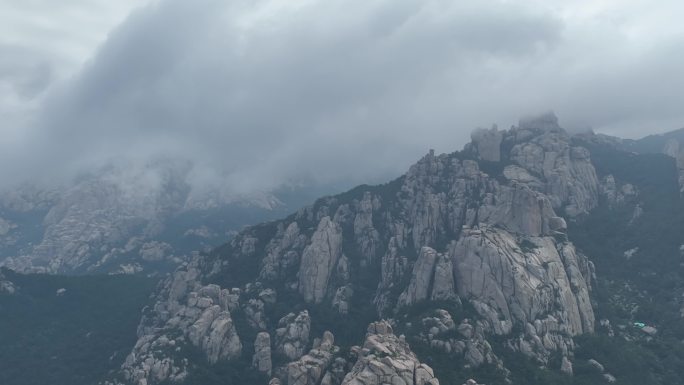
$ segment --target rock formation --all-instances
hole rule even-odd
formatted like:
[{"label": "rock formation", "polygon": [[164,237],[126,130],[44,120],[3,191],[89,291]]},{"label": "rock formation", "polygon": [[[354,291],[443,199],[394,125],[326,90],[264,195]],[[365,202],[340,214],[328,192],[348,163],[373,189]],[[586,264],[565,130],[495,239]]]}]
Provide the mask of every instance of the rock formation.
[{"label": "rock formation", "polygon": [[199,271],[196,264],[188,264],[177,271],[166,282],[159,295],[153,310],[144,317],[138,330],[139,337],[138,341],[122,367],[122,374],[125,380],[136,385],[162,382],[168,380],[176,382],[181,381],[186,377],[189,363],[186,359],[177,359],[178,355],[171,352],[183,352],[189,344],[202,351],[210,363],[233,359],[240,356],[242,352],[242,345],[230,313],[238,307],[239,291],[223,289],[214,284],[203,286],[198,282]]},{"label": "rock formation", "polygon": [[323,299],[327,292],[329,280],[341,256],[342,236],[341,230],[337,224],[333,222],[328,216],[321,218],[316,231],[312,236],[310,245],[305,248],[301,258],[300,269],[298,274],[299,280],[299,290],[306,302],[311,302],[320,303]]},{"label": "rock formation", "polygon": [[484,364],[489,364],[504,372],[506,371],[503,361],[497,357],[487,339],[486,334],[489,328],[487,322],[478,320],[472,323],[469,319],[465,319],[457,326],[449,313],[443,309],[438,309],[433,311],[433,317],[422,318],[422,331],[420,335],[420,339],[438,352],[463,359],[467,367],[476,368]]},{"label": "rock formation", "polygon": [[394,384],[419,385],[439,385],[439,380],[434,377],[433,371],[428,365],[420,363],[405,341],[393,334],[392,327],[386,322],[380,321],[370,325],[363,346],[359,351],[359,356],[357,362],[343,380],[341,385],[371,385]]},{"label": "rock formation", "polygon": [[564,213],[570,217],[586,213],[598,204],[598,180],[587,150],[581,147],[573,146],[570,135],[558,126],[557,118],[552,115],[547,115],[537,119],[523,119],[517,129],[511,131],[505,140],[510,141],[513,146],[510,153],[510,160],[534,174],[541,176],[545,182],[545,191],[555,209],[564,207]]},{"label": "rock formation", "polygon": [[293,313],[288,314],[279,321],[276,331],[276,351],[291,360],[297,359],[303,355],[309,343],[309,337],[311,325],[311,320],[307,311],[305,310],[296,315]]},{"label": "rock formation", "polygon": [[455,271],[459,294],[463,297],[477,298],[476,302],[486,313],[493,311],[497,318],[489,318],[498,333],[507,333],[513,323],[526,323],[539,319],[544,315],[551,315],[567,327],[567,332],[572,335],[593,331],[594,319],[589,297],[589,287],[580,267],[584,262],[577,256],[573,247],[565,243],[558,244],[554,237],[532,237],[525,239],[526,243],[520,244],[510,233],[493,228],[482,228],[466,231],[450,251],[456,262]]},{"label": "rock formation", "polygon": [[[287,385],[307,385],[332,384],[335,376],[334,372],[329,371],[333,365],[335,356],[339,351],[339,347],[334,345],[334,336],[329,332],[325,332],[323,336],[308,353],[297,360],[287,365]],[[333,383],[339,384],[338,381]]]},{"label": "rock formation", "polygon": [[[356,358],[341,356],[330,334],[311,342],[311,330],[330,330],[339,336],[363,317],[388,319],[413,333],[406,338],[458,359],[471,369],[487,363],[506,373],[505,363],[494,352],[490,340],[502,341],[505,347],[535,359],[541,365],[550,365],[553,354],[561,355],[561,366],[552,369],[572,373],[573,336],[594,331],[594,314],[590,299],[594,269],[588,258],[578,252],[566,236],[567,222],[576,220],[598,204],[600,194],[622,194],[624,200],[632,194],[630,188],[599,183],[587,150],[578,146],[551,115],[521,121],[520,126],[504,131],[477,132],[464,151],[439,155],[429,152],[398,179],[382,186],[362,186],[341,195],[323,198],[284,219],[247,228],[220,249],[208,255],[198,255],[166,281],[157,303],[141,323],[139,340],[123,369],[128,379],[146,379],[149,385],[165,379],[178,382],[193,363],[178,361],[173,355],[159,353],[150,346],[164,337],[178,346],[186,343],[202,350],[211,363],[240,356],[242,344],[254,342],[254,353],[249,358],[258,372],[273,374],[275,384],[438,384],[429,366],[420,363],[403,338],[395,336],[388,321],[371,324],[363,347],[356,350]],[[463,309],[466,305],[475,312],[456,324],[447,310],[437,307],[437,303]],[[240,320],[253,333],[248,342],[241,340],[234,326]],[[419,308],[426,308],[415,326],[401,320]]]}]

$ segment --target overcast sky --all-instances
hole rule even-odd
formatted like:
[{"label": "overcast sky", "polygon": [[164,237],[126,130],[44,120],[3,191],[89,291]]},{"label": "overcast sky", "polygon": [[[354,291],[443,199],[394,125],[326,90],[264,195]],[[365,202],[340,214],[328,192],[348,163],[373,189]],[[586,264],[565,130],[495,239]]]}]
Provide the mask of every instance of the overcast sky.
[{"label": "overcast sky", "polygon": [[220,180],[240,190],[266,189],[293,178],[314,178],[324,181],[375,181],[399,174],[430,148],[447,153],[462,148],[474,127],[496,124],[506,129],[524,115],[553,109],[566,129],[586,128],[630,138],[684,127],[681,92],[684,88],[684,1],[598,0],[455,1],[449,0],[193,0],[59,0],[0,0],[0,177],[3,181],[40,180],[69,176],[117,159],[140,163],[163,157],[188,159],[195,164],[194,177],[199,184]]}]

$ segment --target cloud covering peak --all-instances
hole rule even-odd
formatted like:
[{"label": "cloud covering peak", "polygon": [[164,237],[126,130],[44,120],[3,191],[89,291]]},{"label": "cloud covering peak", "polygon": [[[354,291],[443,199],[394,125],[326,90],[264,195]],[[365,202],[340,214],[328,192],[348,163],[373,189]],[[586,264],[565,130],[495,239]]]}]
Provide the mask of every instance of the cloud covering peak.
[{"label": "cloud covering peak", "polygon": [[[586,2],[581,14],[557,2],[483,0],[475,2],[392,0],[281,1],[160,0],[133,12],[123,23],[116,27],[83,68],[67,81],[54,82],[21,132],[0,144],[2,172],[5,179],[66,177],[122,159],[144,162],[167,157],[188,160],[194,165],[193,175],[198,184],[223,182],[242,192],[267,189],[293,179],[311,178],[325,182],[367,182],[398,174],[429,148],[448,152],[462,147],[474,127],[493,124],[511,125],[519,116],[553,108],[567,127],[593,126],[602,131],[632,136],[684,126],[684,113],[677,104],[677,94],[684,82],[684,56],[679,49],[684,29],[644,11],[645,3]],[[0,127],[5,132],[17,127]]]}]

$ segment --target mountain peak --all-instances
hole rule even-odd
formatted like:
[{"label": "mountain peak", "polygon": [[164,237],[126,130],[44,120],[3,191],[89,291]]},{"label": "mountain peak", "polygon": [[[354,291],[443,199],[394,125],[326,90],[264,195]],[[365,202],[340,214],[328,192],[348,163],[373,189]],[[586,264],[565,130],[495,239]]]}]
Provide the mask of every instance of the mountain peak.
[{"label": "mountain peak", "polygon": [[558,119],[554,112],[549,111],[544,113],[536,115],[529,115],[524,117],[520,119],[518,125],[519,129],[526,129],[536,131],[565,131],[558,125]]}]

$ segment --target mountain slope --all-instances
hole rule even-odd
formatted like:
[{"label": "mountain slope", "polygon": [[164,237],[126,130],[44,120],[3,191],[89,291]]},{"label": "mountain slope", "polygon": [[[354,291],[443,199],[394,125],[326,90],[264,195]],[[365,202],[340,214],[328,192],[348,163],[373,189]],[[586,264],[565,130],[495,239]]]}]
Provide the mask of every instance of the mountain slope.
[{"label": "mountain slope", "polygon": [[[341,195],[324,198],[283,220],[250,227],[213,253],[198,257],[174,273],[157,296],[157,304],[144,317],[139,330],[139,340],[122,368],[120,380],[126,383],[159,383],[165,380],[191,383],[194,374],[254,357],[256,368],[286,384],[316,384],[328,376],[330,383],[348,383],[354,364],[370,358],[354,345],[363,342],[366,325],[385,317],[417,349],[426,349],[457,364],[455,373],[438,367],[450,382],[466,380],[469,375],[487,376],[491,383],[504,383],[512,374],[499,356],[513,351],[517,357],[570,374],[575,348],[574,336],[595,331],[595,317],[591,302],[594,266],[566,237],[566,220],[578,220],[599,205],[600,184],[586,148],[576,145],[552,115],[523,120],[519,127],[506,131],[491,130],[474,132],[473,141],[464,151],[438,156],[430,152],[399,179],[382,186],[362,186]],[[317,343],[311,339],[331,331],[340,349],[331,360],[317,360],[315,375],[302,382],[288,375]],[[270,365],[259,365],[256,357],[270,357]],[[172,352],[195,351],[192,359]]]},{"label": "mountain slope", "polygon": [[[135,332],[142,307],[146,305],[156,284],[155,280],[139,276],[99,276],[73,277],[17,274],[10,271],[3,271],[0,275],[0,368],[0,383],[10,385],[25,385],[46,383],[68,385],[97,383],[111,370],[121,365],[130,346],[135,342]],[[5,292],[3,283],[11,282],[13,290]]]},{"label": "mountain slope", "polygon": [[111,166],[77,179],[72,185],[57,187],[48,190],[27,186],[0,193],[0,263],[17,271],[71,274],[98,273],[132,273],[144,271],[149,274],[172,271],[192,252],[224,243],[243,226],[278,217],[291,210],[300,207],[308,195],[304,189],[285,188],[272,192],[259,192],[246,195],[231,194],[218,188],[200,189],[191,185],[191,165],[168,160],[137,167]]},{"label": "mountain slope", "polygon": [[[585,359],[596,358],[617,375],[621,374],[621,382],[633,384],[646,383],[683,383],[684,351],[681,342],[684,338],[683,304],[684,284],[683,253],[684,203],[681,199],[677,178],[676,160],[663,154],[625,152],[601,145],[583,142],[591,152],[593,162],[601,178],[613,182],[606,183],[600,206],[581,222],[570,226],[569,235],[578,247],[591,256],[596,266],[597,282],[595,296],[597,315],[601,320],[597,335],[585,338],[581,354]],[[658,330],[652,336],[636,327],[634,323],[644,323]]]}]

